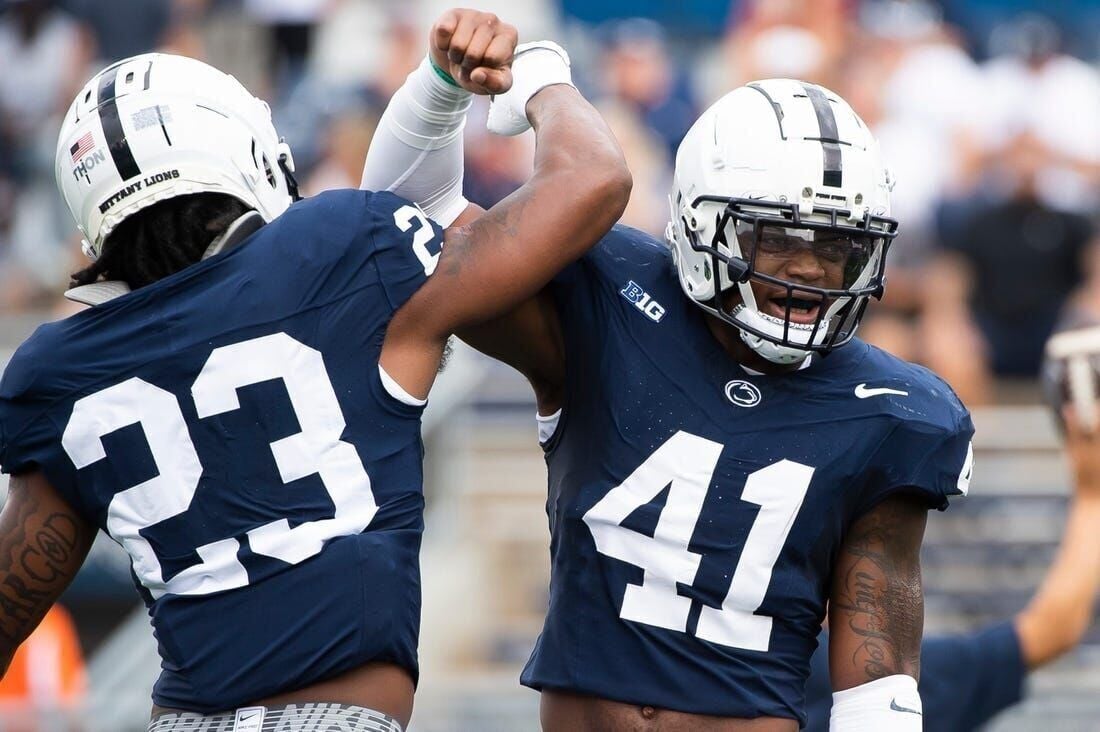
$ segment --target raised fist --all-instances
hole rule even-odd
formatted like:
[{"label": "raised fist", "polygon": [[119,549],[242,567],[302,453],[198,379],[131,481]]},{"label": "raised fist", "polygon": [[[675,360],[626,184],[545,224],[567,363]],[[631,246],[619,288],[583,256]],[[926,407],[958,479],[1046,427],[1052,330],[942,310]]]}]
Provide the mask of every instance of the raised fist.
[{"label": "raised fist", "polygon": [[429,45],[430,56],[434,64],[448,73],[461,87],[478,94],[502,94],[512,86],[511,63],[518,39],[516,27],[502,21],[495,14],[466,9],[451,9],[442,14],[430,30]]}]

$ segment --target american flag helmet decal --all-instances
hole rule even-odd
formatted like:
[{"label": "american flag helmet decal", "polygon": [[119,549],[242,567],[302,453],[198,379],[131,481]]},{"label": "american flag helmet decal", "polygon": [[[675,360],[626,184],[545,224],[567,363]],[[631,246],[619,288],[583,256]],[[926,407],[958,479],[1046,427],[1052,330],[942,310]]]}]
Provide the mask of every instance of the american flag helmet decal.
[{"label": "american flag helmet decal", "polygon": [[79,138],[77,142],[71,146],[70,150],[71,158],[74,163],[78,161],[82,158],[95,147],[93,136],[91,130]]}]

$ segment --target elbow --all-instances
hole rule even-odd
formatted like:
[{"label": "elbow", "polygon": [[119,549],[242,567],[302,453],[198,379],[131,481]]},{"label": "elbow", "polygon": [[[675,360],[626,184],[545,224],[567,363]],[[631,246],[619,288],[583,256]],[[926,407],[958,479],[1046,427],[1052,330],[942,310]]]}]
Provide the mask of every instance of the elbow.
[{"label": "elbow", "polygon": [[630,198],[633,186],[633,180],[632,175],[624,159],[620,157],[613,173],[611,182],[609,184],[613,191],[613,200],[612,204],[617,208],[616,220],[620,217],[625,210]]},{"label": "elbow", "polygon": [[619,219],[625,210],[629,201],[633,185],[633,179],[624,159],[619,153],[588,167],[584,178],[590,181],[592,196],[596,199],[593,204],[594,209],[603,212],[610,225]]}]

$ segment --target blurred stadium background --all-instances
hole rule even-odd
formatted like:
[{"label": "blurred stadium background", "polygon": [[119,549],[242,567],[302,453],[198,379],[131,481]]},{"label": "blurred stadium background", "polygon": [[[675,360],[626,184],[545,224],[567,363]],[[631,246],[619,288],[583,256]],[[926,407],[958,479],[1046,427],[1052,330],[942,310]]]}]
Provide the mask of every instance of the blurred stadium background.
[{"label": "blurred stadium background", "polygon": [[[976,412],[978,468],[970,497],[930,520],[925,560],[928,632],[962,630],[1018,612],[1039,580],[1060,534],[1068,484],[1053,425],[1039,404],[1036,376],[1043,341],[1059,317],[1100,317],[1100,5],[1093,0],[469,0],[520,27],[522,38],[554,37],[570,48],[575,78],[608,119],[625,149],[636,181],[626,223],[657,233],[663,231],[674,150],[697,113],[726,90],[754,78],[792,75],[821,83],[844,95],[877,133],[896,177],[895,210],[904,227],[892,253],[889,294],[864,325],[865,338],[941,372]],[[235,74],[255,93],[271,101],[277,126],[294,148],[306,192],[357,185],[366,149],[385,102],[423,55],[429,23],[451,3],[435,0],[0,0],[0,364],[39,322],[70,312],[59,296],[70,272],[82,267],[73,225],[53,187],[52,162],[58,122],[75,91],[97,68],[113,60],[155,48],[197,56]],[[541,625],[548,574],[544,479],[529,390],[510,370],[461,348],[433,395],[426,423],[428,512],[424,552],[423,679],[412,730],[537,730],[537,695],[518,686],[517,675]],[[0,699],[0,730],[69,729],[65,707],[87,709],[81,729],[143,731],[158,663],[147,617],[130,585],[127,560],[102,536],[80,576],[65,597],[87,664],[84,683],[45,662],[29,672],[30,700]],[[1100,630],[1080,650],[1032,678],[1030,700],[993,723],[993,730],[1100,730]],[[467,196],[486,207],[513,190],[528,175],[532,140],[487,138],[477,106],[467,127]]]}]

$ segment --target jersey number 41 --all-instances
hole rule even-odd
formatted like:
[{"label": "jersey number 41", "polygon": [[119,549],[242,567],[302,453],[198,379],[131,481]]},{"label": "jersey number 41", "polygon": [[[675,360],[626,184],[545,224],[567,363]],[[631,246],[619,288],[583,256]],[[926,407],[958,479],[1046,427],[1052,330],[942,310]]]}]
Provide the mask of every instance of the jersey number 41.
[{"label": "jersey number 41", "polygon": [[[642,585],[627,584],[620,613],[622,618],[685,633],[692,600],[677,593],[676,583],[692,585],[703,556],[688,549],[723,445],[680,430],[670,438],[623,481],[587,511],[583,518],[591,532],[600,553],[645,569]],[[809,487],[814,468],[792,461],[782,460],[749,474],[740,499],[760,506],[760,510],[746,538],[727,593],[720,608],[703,606],[695,632],[698,638],[721,645],[756,651],[768,651],[773,618],[755,614],[765,597],[774,568]],[[668,486],[670,490],[652,537],[620,525],[633,511],[651,501]]]}]

